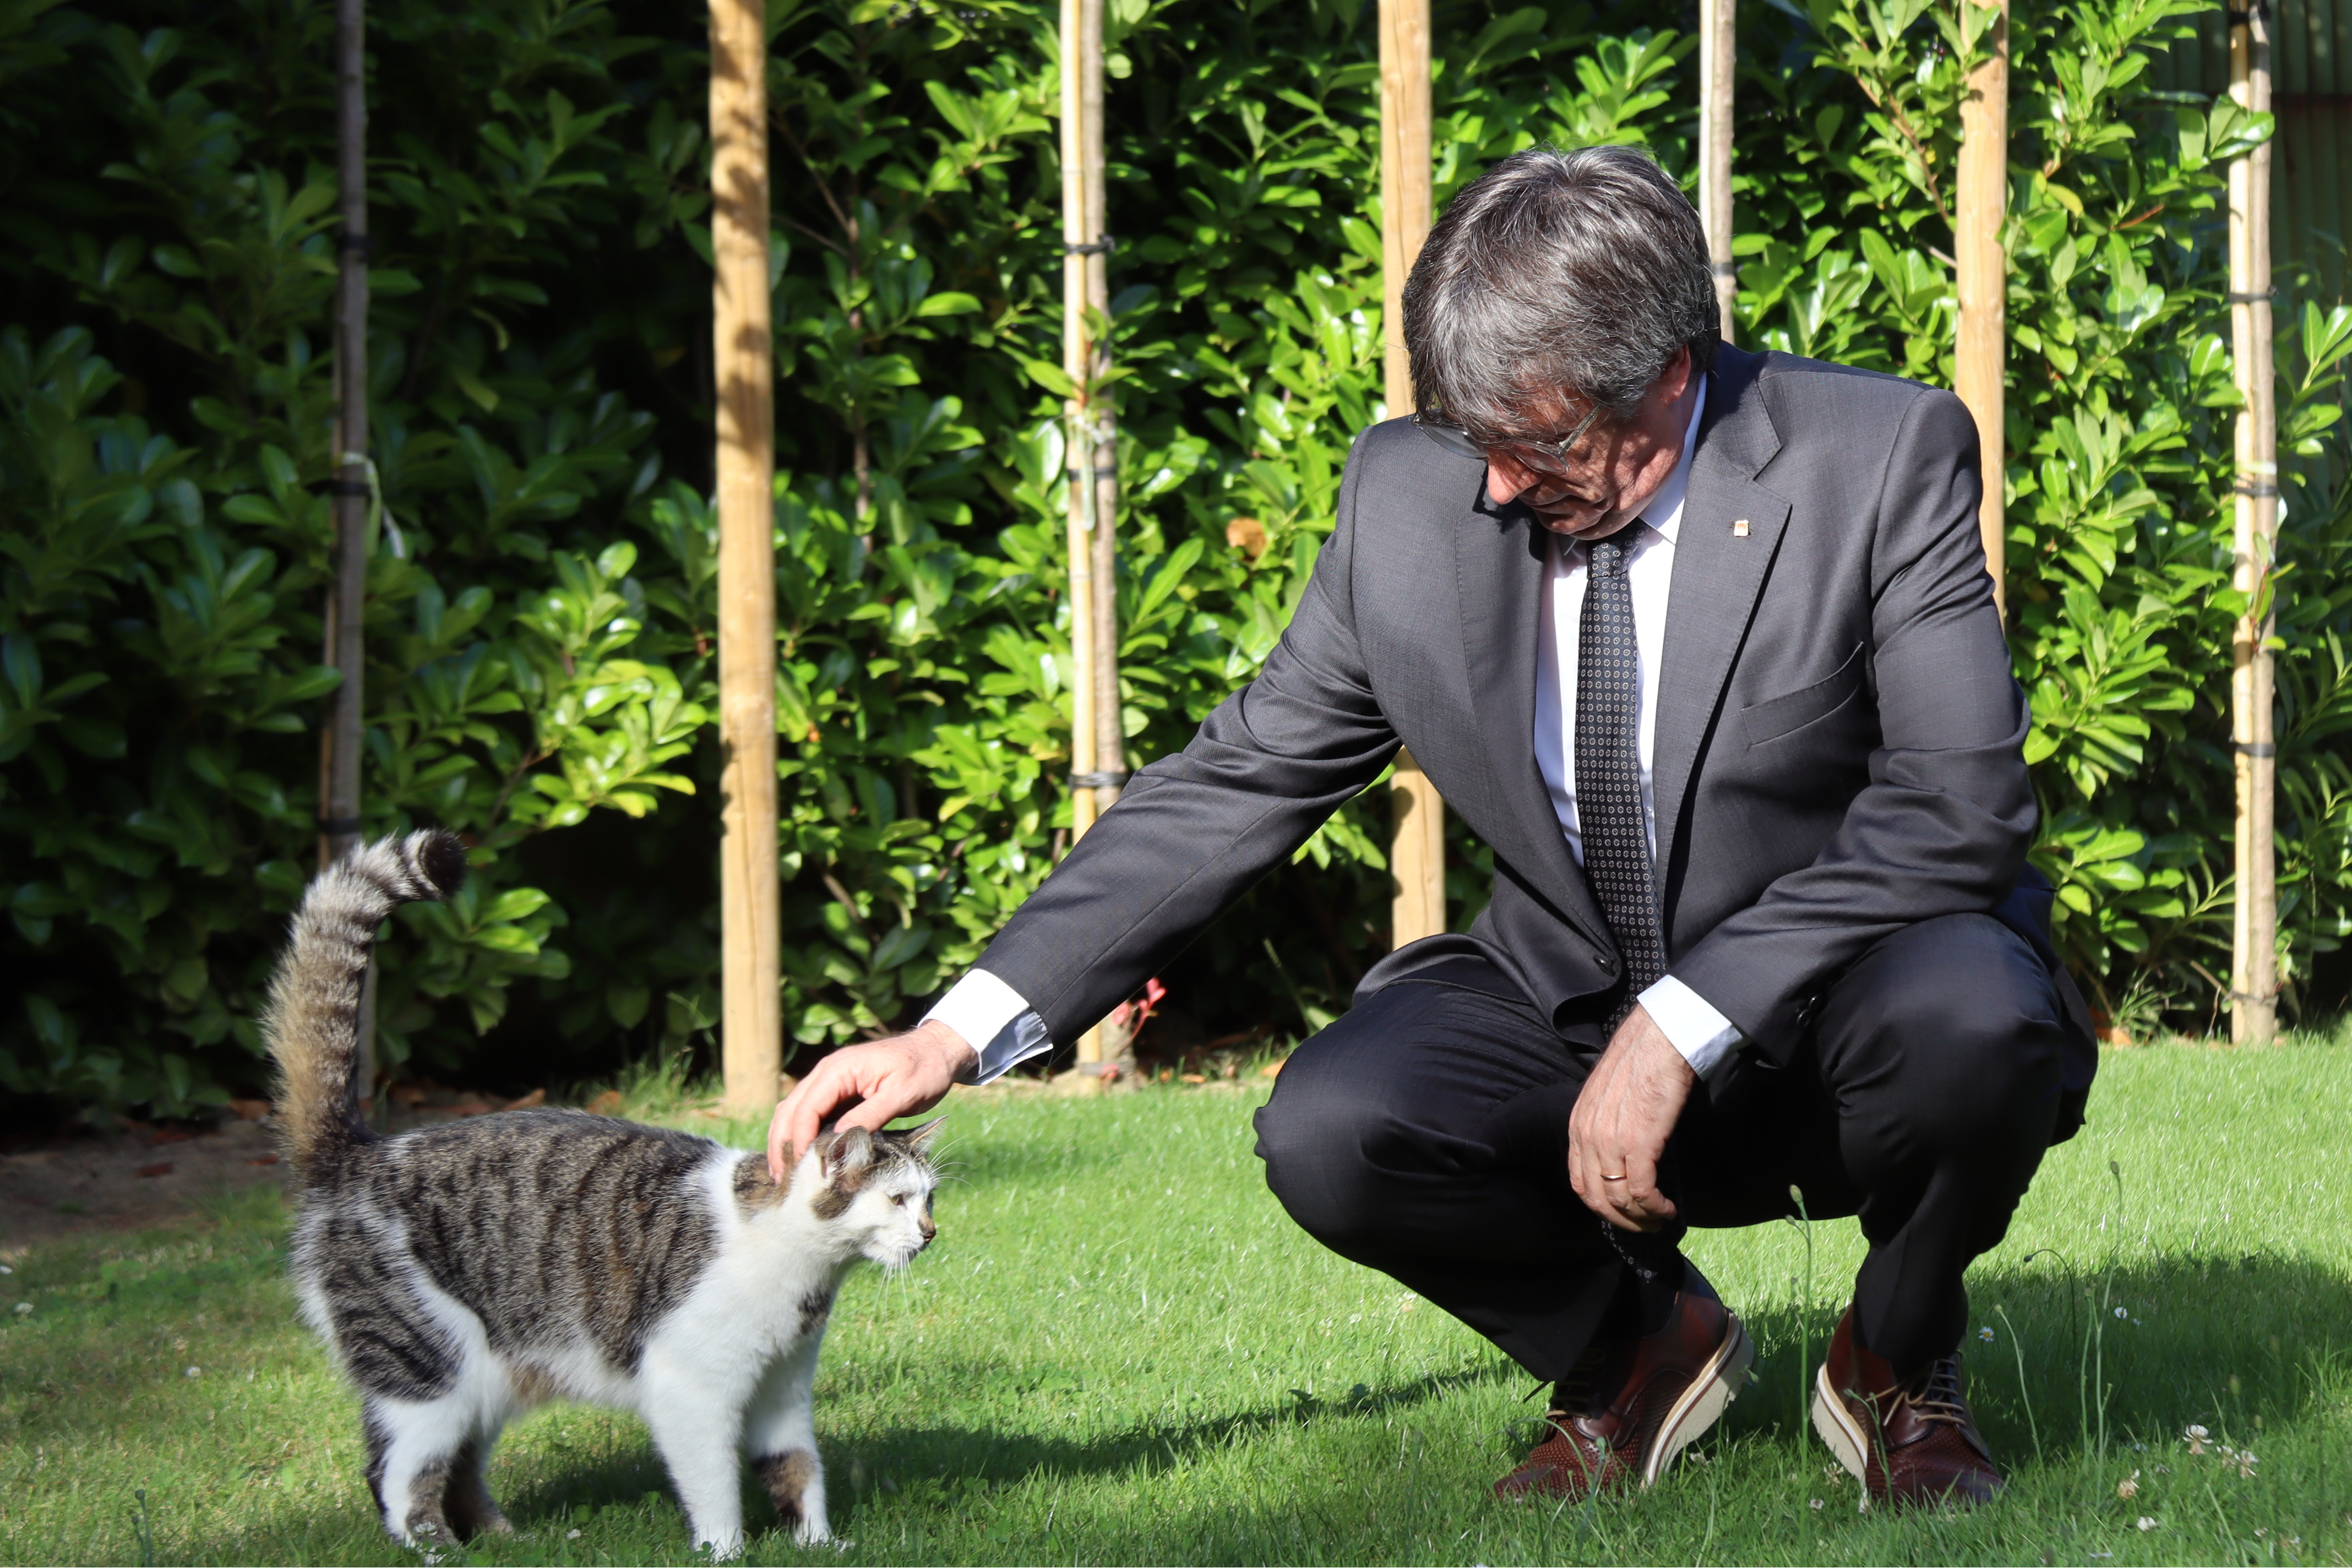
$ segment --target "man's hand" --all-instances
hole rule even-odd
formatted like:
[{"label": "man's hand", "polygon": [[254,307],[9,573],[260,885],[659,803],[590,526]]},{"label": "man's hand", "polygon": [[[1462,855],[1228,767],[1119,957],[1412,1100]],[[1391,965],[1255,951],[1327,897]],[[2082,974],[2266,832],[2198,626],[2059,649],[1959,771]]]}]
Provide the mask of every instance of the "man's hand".
[{"label": "man's hand", "polygon": [[839,1124],[877,1131],[898,1117],[930,1109],[978,1059],[976,1050],[956,1032],[941,1023],[929,1022],[906,1034],[844,1048],[824,1058],[774,1110],[766,1150],[772,1181],[782,1184],[824,1122],[839,1112]]},{"label": "man's hand", "polygon": [[1576,1194],[1598,1215],[1621,1227],[1639,1231],[1659,1230],[1675,1215],[1675,1207],[1657,1188],[1657,1164],[1696,1079],[1687,1062],[1638,1004],[1619,1028],[1578,1096],[1570,1123],[1569,1172]]}]

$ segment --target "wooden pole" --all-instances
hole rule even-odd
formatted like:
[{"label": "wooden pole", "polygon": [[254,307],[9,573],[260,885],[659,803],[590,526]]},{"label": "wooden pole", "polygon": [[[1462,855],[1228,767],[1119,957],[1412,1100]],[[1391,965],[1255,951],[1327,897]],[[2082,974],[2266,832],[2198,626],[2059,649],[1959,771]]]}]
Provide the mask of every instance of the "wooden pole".
[{"label": "wooden pole", "polygon": [[[1119,683],[1116,521],[1118,505],[1117,407],[1108,392],[1095,390],[1088,397],[1091,443],[1085,459],[1095,491],[1091,551],[1094,723],[1096,728],[1094,810],[1097,817],[1118,802],[1125,775],[1122,690]],[[1087,308],[1106,324],[1109,318],[1108,260],[1113,241],[1108,231],[1107,161],[1101,0],[1087,0],[1083,7],[1082,100],[1089,253],[1085,256]],[[1089,342],[1091,376],[1095,388],[1101,388],[1111,368],[1111,344],[1107,335]]]},{"label": "wooden pole", "polygon": [[[2270,254],[2270,142],[2265,142],[2230,165],[2231,301],[2236,383],[2243,403],[2236,420],[2234,586],[2249,599],[2233,632],[2232,698],[2237,809],[2231,1014],[2233,1039],[2247,1046],[2270,1043],[2276,1027],[2277,925],[2273,810],[2275,771],[2273,657],[2265,646],[2275,620],[2260,603],[2273,564],[2279,527]],[[2272,104],[2268,6],[2258,2],[2231,14],[2231,96],[2252,113],[2269,113]]]},{"label": "wooden pole", "polygon": [[2002,0],[2002,14],[1984,37],[1987,56],[1970,74],[1961,110],[1962,135],[1956,184],[1955,252],[1958,305],[1955,390],[1972,413],[1979,433],[1982,487],[1979,527],[1998,608],[2005,618],[2004,474],[2005,470],[2004,396],[2006,258],[2002,238],[2008,184],[2008,5]]},{"label": "wooden pole", "polygon": [[336,0],[336,32],[340,232],[335,325],[335,422],[331,510],[335,524],[334,574],[326,619],[325,660],[341,673],[323,742],[319,854],[321,869],[358,842],[363,719],[363,620],[367,557],[369,414],[367,398],[368,236],[365,174],[364,0]]},{"label": "wooden pole", "polygon": [[719,518],[719,662],[722,763],[721,794],[722,1047],[726,1109],[734,1117],[764,1116],[776,1101],[781,1064],[780,951],[781,898],[777,838],[773,521],[773,374],[771,311],[764,0],[712,0],[710,12],[714,363],[718,396],[716,475]]},{"label": "wooden pole", "polygon": [[[1381,142],[1386,402],[1391,417],[1410,414],[1415,404],[1402,324],[1402,289],[1432,221],[1432,87],[1430,0],[1380,0]],[[1391,941],[1394,947],[1445,931],[1444,880],[1444,802],[1409,752],[1400,751],[1391,782],[1394,821],[1391,868],[1395,880]]]},{"label": "wooden pole", "polygon": [[[366,177],[365,19],[364,0],[338,0],[335,8],[340,231],[334,334],[336,411],[331,496],[335,531],[334,571],[325,618],[325,661],[342,674],[322,735],[318,859],[321,870],[360,843],[364,719],[364,618],[371,485],[367,354],[370,259]],[[354,1079],[362,1110],[373,1096],[377,1069],[373,1053],[375,976],[372,963],[362,984]]]},{"label": "wooden pole", "polygon": [[[1065,370],[1076,389],[1066,409],[1066,528],[1070,643],[1072,844],[1089,829],[1099,813],[1097,782],[1099,728],[1096,574],[1097,516],[1105,494],[1093,473],[1098,446],[1093,393],[1098,354],[1087,321],[1095,263],[1103,254],[1102,224],[1092,199],[1101,182],[1093,166],[1098,159],[1101,92],[1101,0],[1061,0],[1062,172],[1065,243]],[[1099,1026],[1087,1030],[1077,1043],[1076,1058],[1082,1068],[1102,1061]]]},{"label": "wooden pole", "polygon": [[1733,112],[1735,84],[1737,0],[1701,0],[1700,41],[1700,118],[1699,208],[1708,244],[1710,268],[1717,297],[1721,339],[1727,343],[1735,341],[1736,267],[1733,258],[1734,217],[1731,184],[1733,160]]}]

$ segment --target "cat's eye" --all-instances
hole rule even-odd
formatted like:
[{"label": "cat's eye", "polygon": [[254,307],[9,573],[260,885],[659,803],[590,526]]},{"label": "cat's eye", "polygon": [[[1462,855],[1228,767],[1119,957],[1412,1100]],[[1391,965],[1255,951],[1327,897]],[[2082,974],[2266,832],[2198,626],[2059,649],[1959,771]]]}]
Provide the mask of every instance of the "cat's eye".
[{"label": "cat's eye", "polygon": [[890,1200],[895,1205],[903,1206],[906,1201],[905,1194],[893,1194]]}]

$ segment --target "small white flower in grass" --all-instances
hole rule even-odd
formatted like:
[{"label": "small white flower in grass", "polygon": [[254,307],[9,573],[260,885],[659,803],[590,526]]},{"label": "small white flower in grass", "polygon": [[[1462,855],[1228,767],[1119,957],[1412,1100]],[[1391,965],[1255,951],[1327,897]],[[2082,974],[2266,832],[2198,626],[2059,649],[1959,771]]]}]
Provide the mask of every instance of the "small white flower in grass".
[{"label": "small white flower in grass", "polygon": [[1817,1498],[1811,1500],[1810,1506],[1813,1510],[1820,1511],[1825,1509],[1824,1500]]},{"label": "small white flower in grass", "polygon": [[2128,1478],[2118,1483],[2116,1492],[2118,1499],[2127,1500],[2137,1495],[2139,1489],[2138,1481],[2140,1471],[2136,1468]]},{"label": "small white flower in grass", "polygon": [[191,1365],[184,1369],[184,1374],[185,1378],[193,1380],[201,1376],[201,1367]]},{"label": "small white flower in grass", "polygon": [[1983,1342],[1990,1343],[1994,1342],[1996,1337],[1993,1330],[1988,1325],[1980,1327],[1978,1336]]},{"label": "small white flower in grass", "polygon": [[2158,1527],[2158,1521],[2151,1517],[2142,1516],[2136,1521],[2137,1529],[2144,1532],[2151,1531]]},{"label": "small white flower in grass", "polygon": [[2114,1316],[2119,1320],[2128,1318],[2128,1313],[2126,1308],[2119,1306],[2114,1309]]},{"label": "small white flower in grass", "polygon": [[30,1314],[34,1310],[33,1302],[26,1301],[19,1301],[13,1309],[14,1313],[20,1316]]},{"label": "small white flower in grass", "polygon": [[574,1528],[567,1531],[565,1540],[577,1540],[581,1538],[583,1532],[578,1529]]},{"label": "small white flower in grass", "polygon": [[14,1271],[12,1268],[4,1264],[0,1264],[0,1277],[11,1276]]}]

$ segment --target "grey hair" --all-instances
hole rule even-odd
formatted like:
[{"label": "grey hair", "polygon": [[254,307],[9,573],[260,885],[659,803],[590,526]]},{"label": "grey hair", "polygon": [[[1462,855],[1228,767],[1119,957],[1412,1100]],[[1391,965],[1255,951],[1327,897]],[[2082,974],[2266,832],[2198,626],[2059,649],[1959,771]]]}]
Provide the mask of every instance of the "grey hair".
[{"label": "grey hair", "polygon": [[1403,328],[1417,402],[1452,423],[1486,435],[1524,434],[1562,391],[1589,400],[1620,417],[1629,416],[1679,349],[1690,348],[1695,369],[1705,369],[1720,337],[1705,233],[1691,202],[1645,152],[1622,145],[1564,151],[1538,145],[1506,158],[1456,195],[1430,233],[1403,291]]}]

